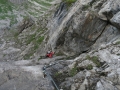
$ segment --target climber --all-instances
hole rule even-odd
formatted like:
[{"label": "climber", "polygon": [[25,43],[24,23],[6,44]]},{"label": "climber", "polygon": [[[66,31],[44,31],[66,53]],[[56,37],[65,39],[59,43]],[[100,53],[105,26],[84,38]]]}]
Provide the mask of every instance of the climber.
[{"label": "climber", "polygon": [[51,51],[53,50],[51,50],[47,52],[46,57],[52,58],[54,54],[55,53]]}]

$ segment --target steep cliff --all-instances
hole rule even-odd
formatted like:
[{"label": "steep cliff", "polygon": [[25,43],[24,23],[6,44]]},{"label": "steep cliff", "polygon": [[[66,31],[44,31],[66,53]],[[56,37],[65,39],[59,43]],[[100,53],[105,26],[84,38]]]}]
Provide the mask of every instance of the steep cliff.
[{"label": "steep cliff", "polygon": [[[48,27],[49,29],[49,39],[47,44],[48,46],[46,47],[51,47],[52,49],[56,51],[56,53],[62,55],[62,54],[67,55],[69,60],[65,62],[64,60],[64,63],[68,62],[70,64],[64,65],[63,63],[59,63],[58,65],[52,67],[57,71],[53,71],[54,75],[53,75],[56,80],[56,81],[63,90],[116,90],[120,90],[120,86],[119,82],[120,82],[119,76],[120,78],[119,69],[119,63],[120,55],[119,57],[120,50],[119,52],[120,36],[119,15],[120,5],[119,0],[113,1],[115,0],[77,0],[73,5],[72,3],[70,7],[67,2],[62,2],[60,6],[56,12]],[[80,55],[80,56],[74,59],[73,59],[76,55]],[[61,66],[59,65],[63,65],[63,67]]]},{"label": "steep cliff", "polygon": [[[2,23],[0,29],[0,90],[55,90],[55,86],[51,82],[50,75],[61,90],[120,90],[120,28],[120,0],[59,0],[8,0],[4,0],[8,2],[1,2],[0,5],[3,6],[0,10],[1,10],[1,17],[0,23]],[[46,58],[45,56],[47,51],[52,49],[56,54],[51,58]],[[9,24],[13,19],[17,19],[17,22]],[[11,7],[10,11],[5,4]],[[43,78],[44,74],[50,73],[48,75]],[[11,19],[10,15],[16,16]],[[46,73],[45,72],[43,67],[47,67],[46,69]],[[3,12],[6,7],[7,11]],[[3,18],[4,15],[8,15]],[[4,21],[7,23],[5,25]]]},{"label": "steep cliff", "polygon": [[[119,1],[106,1],[102,0],[98,1],[90,0],[92,1],[78,0],[77,0],[75,4],[74,4],[70,7],[68,7],[68,11],[66,13],[66,10],[65,5],[67,8],[67,3],[63,3],[61,4],[59,9],[56,12],[54,16],[52,21],[49,23],[53,23],[52,25],[50,24],[49,29],[50,27],[50,32],[49,36],[50,38],[48,41],[48,45],[49,45],[55,49],[56,48],[60,48],[66,54],[72,55],[79,54],[86,51],[90,49],[90,48],[96,41],[101,35],[104,32],[102,31],[106,31],[106,26],[108,29],[109,25],[112,25],[118,28],[119,28],[118,21],[119,23],[119,19],[116,20],[115,18],[119,18],[117,12],[119,12]],[[117,14],[118,16],[114,15]],[[61,8],[62,6],[62,10]],[[61,20],[62,18],[62,22]]]}]

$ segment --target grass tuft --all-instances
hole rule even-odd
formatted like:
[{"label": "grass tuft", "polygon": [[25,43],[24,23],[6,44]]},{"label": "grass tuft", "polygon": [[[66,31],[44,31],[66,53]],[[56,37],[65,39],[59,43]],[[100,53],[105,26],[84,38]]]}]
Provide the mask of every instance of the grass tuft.
[{"label": "grass tuft", "polygon": [[63,0],[61,1],[66,2],[66,4],[70,6],[71,4],[77,1],[78,0]]},{"label": "grass tuft", "polygon": [[69,75],[73,77],[73,76],[77,74],[77,67],[75,67],[71,69],[69,73]]},{"label": "grass tuft", "polygon": [[97,67],[100,67],[101,65],[101,64],[98,57],[96,56],[92,56],[91,58],[88,54],[86,57],[86,59],[90,60],[95,64],[96,64]]},{"label": "grass tuft", "polygon": [[92,70],[93,68],[94,67],[90,64],[85,68],[88,70]]},{"label": "grass tuft", "polygon": [[120,41],[119,41],[115,43],[115,45],[119,45],[120,43]]},{"label": "grass tuft", "polygon": [[27,46],[29,44],[34,40],[35,40],[35,35],[37,34],[34,34],[29,36],[27,41],[26,42]]},{"label": "grass tuft", "polygon": [[42,37],[38,38],[37,43],[40,44],[42,44],[40,43],[44,40],[44,36],[40,36]]}]

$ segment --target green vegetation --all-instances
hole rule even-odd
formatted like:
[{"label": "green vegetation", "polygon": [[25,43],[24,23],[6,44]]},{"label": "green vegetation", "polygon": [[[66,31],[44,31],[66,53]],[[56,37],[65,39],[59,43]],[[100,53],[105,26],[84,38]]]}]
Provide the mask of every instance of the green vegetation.
[{"label": "green vegetation", "polygon": [[63,0],[66,2],[70,4],[75,2],[76,1],[78,0]]},{"label": "green vegetation", "polygon": [[93,67],[90,63],[88,66],[82,67],[77,67],[77,65],[75,65],[75,67],[70,70],[69,75],[69,76],[73,77],[75,75],[79,72],[84,70],[85,69],[89,70],[93,69]]},{"label": "green vegetation", "polygon": [[54,0],[47,0],[45,1],[51,2]]},{"label": "green vegetation", "polygon": [[36,34],[31,35],[29,36],[27,41],[26,42],[27,45],[31,43],[35,38]]},{"label": "green vegetation", "polygon": [[19,33],[17,31],[11,30],[12,33],[15,39],[18,37]]},{"label": "green vegetation", "polygon": [[54,77],[60,77],[62,74],[63,73],[57,72],[54,74]]},{"label": "green vegetation", "polygon": [[69,73],[71,77],[72,77],[77,74],[77,67],[75,65],[75,67],[71,69]]},{"label": "green vegetation", "polygon": [[41,0],[33,0],[31,1],[35,1],[40,4],[47,7],[51,6],[51,4]]},{"label": "green vegetation", "polygon": [[23,56],[25,57],[22,57],[26,60],[30,58],[31,55],[32,57],[33,53],[29,53]]},{"label": "green vegetation", "polygon": [[0,0],[0,13],[8,13],[8,11],[11,11],[12,13],[12,6],[14,5],[7,0]]},{"label": "green vegetation", "polygon": [[42,14],[44,13],[40,11],[39,12],[38,14],[38,10],[35,11],[37,12],[28,11],[29,14],[34,16],[35,17],[39,17],[35,15],[39,14]]},{"label": "green vegetation", "polygon": [[120,44],[120,41],[119,41],[114,44],[116,45]]},{"label": "green vegetation", "polygon": [[3,20],[8,18],[9,20],[10,18],[10,26],[11,26],[16,23],[17,23],[17,20],[15,15],[2,14],[1,16],[0,14],[0,19],[2,19]]},{"label": "green vegetation", "polygon": [[[42,34],[40,32],[44,31],[43,30],[43,29],[39,27],[40,28],[36,28],[36,26],[34,25],[29,29],[31,30],[35,30],[35,33],[31,34],[32,35],[27,34],[26,36],[27,40],[26,38],[24,42],[26,45],[31,44],[32,44],[32,46],[28,51],[23,57],[25,60],[30,58],[32,55],[33,57],[33,55],[39,47],[42,42],[43,42],[44,38],[44,36],[39,36]],[[26,18],[27,20],[27,17]],[[37,30],[37,31],[36,32],[36,30]],[[41,58],[41,57],[40,56],[40,58]]]},{"label": "green vegetation", "polygon": [[5,4],[9,1],[7,0],[0,0],[1,5],[2,4]]},{"label": "green vegetation", "polygon": [[65,78],[69,77],[69,76],[68,72],[61,72],[63,73],[59,72],[52,72],[54,73],[52,77],[53,77],[55,81],[59,86],[60,83],[65,81]]},{"label": "green vegetation", "polygon": [[12,15],[10,19],[11,21],[10,22],[10,26],[11,26],[18,22],[16,18],[18,18],[14,15]]},{"label": "green vegetation", "polygon": [[10,19],[10,26],[14,25],[13,24],[17,23],[16,16],[13,12],[12,14],[13,10],[12,12],[13,8],[15,8],[14,4],[13,4],[7,0],[0,0],[0,19],[2,20],[6,19]]},{"label": "green vegetation", "polygon": [[[32,42],[35,44],[33,45],[42,44],[40,43],[44,40],[44,36],[39,36],[45,31],[41,28],[37,28],[37,30],[34,34],[28,35],[27,36],[26,42],[25,40],[26,45],[30,44]],[[31,28],[31,30],[35,30],[36,28],[36,26],[34,24]],[[28,19],[27,16],[26,19]],[[36,47],[36,46],[35,45],[35,47]]]},{"label": "green vegetation", "polygon": [[7,54],[3,54],[3,57],[7,56],[5,55]]},{"label": "green vegetation", "polygon": [[30,58],[36,51],[36,50],[39,46],[35,44],[34,45],[32,48],[30,48],[28,53],[24,55],[24,58],[25,60]]},{"label": "green vegetation", "polygon": [[55,54],[57,56],[62,56],[64,54],[60,51]]},{"label": "green vegetation", "polygon": [[38,38],[37,42],[39,43],[37,44],[42,44],[40,43],[44,40],[44,36],[40,36],[42,37]]},{"label": "green vegetation", "polygon": [[[35,24],[30,27],[28,32],[32,32],[30,31],[34,32],[31,34],[27,33],[24,38],[24,41],[20,43],[24,44],[22,45],[27,44],[25,45],[32,44],[29,46],[31,46],[27,52],[23,57],[25,59],[29,59],[32,55],[33,57],[33,55],[37,50],[43,41],[44,40],[44,36],[42,36],[40,35],[44,33],[44,32],[43,28],[39,27],[38,28]],[[39,59],[43,58],[44,57],[40,57]],[[25,19],[28,19],[26,16]],[[18,34],[14,35],[17,36],[17,35]],[[22,40],[21,39],[21,41],[22,41]]]},{"label": "green vegetation", "polygon": [[20,5],[19,6],[12,3],[8,0],[0,0],[0,19],[2,20],[6,19],[10,19],[10,26],[11,26],[16,23],[17,23],[16,16],[17,16],[14,12],[13,14],[13,10],[17,10],[18,11],[22,9],[23,9],[23,6],[25,10],[26,8],[26,12],[29,12],[27,13],[26,14],[27,17],[28,13],[31,14],[29,15],[36,17],[34,18],[39,18],[40,16],[44,14],[45,10],[46,12],[52,4],[49,2],[55,1],[53,0],[45,0],[47,1],[41,0],[32,0],[27,2],[29,3],[24,3]]},{"label": "green vegetation", "polygon": [[44,39],[44,36],[42,36],[37,39],[36,40],[36,36],[35,38],[36,34],[33,34],[29,36],[27,41],[26,42],[27,45],[31,43],[32,41],[34,44],[34,49],[36,50],[40,44],[41,44]]},{"label": "green vegetation", "polygon": [[86,57],[86,59],[90,60],[95,64],[96,64],[97,67],[100,67],[101,65],[101,64],[98,57],[96,56],[92,56],[91,58],[88,54]]},{"label": "green vegetation", "polygon": [[34,46],[32,48],[31,47],[29,51],[25,56],[24,54],[24,59],[29,59],[31,55],[32,56],[34,54],[39,47],[43,40],[44,40],[44,36],[39,37],[37,40],[36,36],[35,38],[36,34],[33,34],[29,36],[27,42],[26,40],[26,44],[30,44],[32,42]]},{"label": "green vegetation", "polygon": [[43,4],[41,5],[48,7],[52,5],[49,3],[47,3],[43,1],[41,1],[40,4]]},{"label": "green vegetation", "polygon": [[76,55],[74,56],[69,56],[65,57],[65,61],[66,60],[74,59],[76,56]]},{"label": "green vegetation", "polygon": [[[21,5],[21,7],[17,5],[16,5],[12,3],[8,1],[10,0],[0,0],[0,19],[2,20],[6,19],[10,19],[10,26],[11,26],[16,23],[17,23],[16,17],[17,15],[16,16],[14,12],[13,14],[13,10],[17,10],[17,11],[23,8],[20,8],[23,7],[25,8],[23,9],[26,9],[28,13],[36,18],[37,18],[44,14],[45,11],[48,10],[51,5],[50,1],[51,2],[54,0],[46,0],[49,2],[47,2],[43,0],[31,0],[34,2],[25,3],[24,3]],[[40,4],[40,6],[41,7],[37,8],[34,3],[35,2],[39,4],[38,5]]]},{"label": "green vegetation", "polygon": [[76,2],[76,0],[62,0],[64,1],[68,4],[70,4]]},{"label": "green vegetation", "polygon": [[86,68],[88,70],[94,69],[93,68],[93,67],[90,63]]},{"label": "green vegetation", "polygon": [[39,18],[41,15],[45,14],[45,11],[49,10],[49,7],[53,4],[49,3],[53,1],[51,0],[47,1],[41,0],[32,0],[27,3],[23,4],[23,6],[29,14],[35,17],[35,18]]},{"label": "green vegetation", "polygon": [[41,10],[44,11],[49,10],[47,8],[41,7]]},{"label": "green vegetation", "polygon": [[34,40],[34,50],[37,50],[39,46],[43,41],[44,40],[44,36],[39,37],[35,42]]},{"label": "green vegetation", "polygon": [[28,9],[29,7],[30,6],[26,3],[23,4],[23,5],[25,9]]}]

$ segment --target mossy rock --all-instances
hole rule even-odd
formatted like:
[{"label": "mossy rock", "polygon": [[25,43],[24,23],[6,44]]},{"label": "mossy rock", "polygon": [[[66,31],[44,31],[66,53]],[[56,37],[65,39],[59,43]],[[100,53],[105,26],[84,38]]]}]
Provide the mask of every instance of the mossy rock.
[{"label": "mossy rock", "polygon": [[74,3],[78,0],[61,0],[64,2],[69,6],[73,3]]}]

